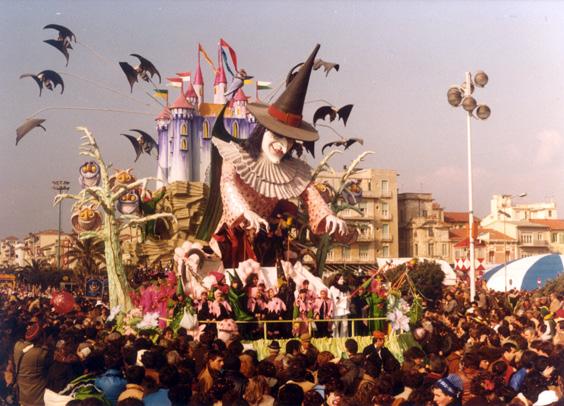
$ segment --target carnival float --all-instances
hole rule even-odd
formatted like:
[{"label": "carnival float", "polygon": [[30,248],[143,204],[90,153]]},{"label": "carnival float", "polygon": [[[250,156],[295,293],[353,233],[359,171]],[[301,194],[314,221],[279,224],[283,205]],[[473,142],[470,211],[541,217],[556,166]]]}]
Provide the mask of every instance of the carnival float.
[{"label": "carnival float", "polygon": [[[104,241],[109,291],[110,320],[124,333],[167,327],[184,328],[197,339],[209,328],[216,329],[221,339],[228,340],[239,334],[253,342],[256,349],[265,352],[268,339],[281,339],[328,328],[321,321],[332,315],[334,302],[325,301],[329,290],[323,271],[327,254],[333,246],[355,243],[358,233],[354,224],[348,224],[337,215],[344,210],[357,210],[362,193],[361,185],[354,178],[360,164],[372,151],[364,151],[346,167],[337,187],[317,181],[323,171],[334,171],[330,164],[331,158],[363,140],[343,137],[324,143],[319,164],[313,168],[304,160],[307,155],[314,156],[320,127],[331,127],[318,121],[347,124],[353,105],[335,106],[325,101],[315,112],[310,124],[303,114],[310,79],[325,79],[339,70],[339,64],[324,61],[318,56],[321,45],[316,45],[305,61],[295,64],[272,95],[273,103],[261,102],[258,90],[271,87],[269,83],[256,81],[256,100],[251,102],[242,89],[251,78],[239,65],[236,52],[224,39],[219,40],[217,66],[199,44],[194,75],[185,72],[166,79],[178,89],[178,96],[169,104],[168,90],[158,89],[154,80],[161,82],[161,75],[153,63],[139,54],[132,54],[140,63],[135,66],[119,61],[131,93],[142,84],[155,87],[155,97],[164,96],[165,103],[155,119],[154,138],[148,130],[134,129],[122,134],[133,146],[135,161],[146,155],[156,160],[156,177],[137,178],[132,168],[113,169],[104,159],[93,132],[86,127],[77,128],[83,136],[79,154],[88,158],[79,168],[79,192],[56,195],[54,205],[65,199],[74,200],[71,219],[74,231],[83,239],[95,238]],[[397,354],[401,353],[399,336],[408,332],[421,313],[421,301],[414,286],[410,305],[402,297],[399,288],[381,280],[383,272],[373,272],[360,287],[368,310],[369,331],[390,329]],[[131,275],[126,272],[120,235],[125,229],[140,231],[129,255],[145,266]],[[76,37],[67,27],[50,24],[44,28],[58,30],[58,38],[46,41],[64,55],[67,65]],[[32,77],[41,90],[65,89],[60,73],[47,69],[37,74],[23,74],[22,78]],[[37,117],[39,112],[27,118],[17,130],[16,143],[39,127],[46,131],[45,119]],[[201,56],[214,71],[213,102],[205,102]],[[318,348],[343,347],[342,338],[319,338]],[[56,309],[68,311],[64,295],[57,295]],[[160,268],[160,273],[142,271]]]}]

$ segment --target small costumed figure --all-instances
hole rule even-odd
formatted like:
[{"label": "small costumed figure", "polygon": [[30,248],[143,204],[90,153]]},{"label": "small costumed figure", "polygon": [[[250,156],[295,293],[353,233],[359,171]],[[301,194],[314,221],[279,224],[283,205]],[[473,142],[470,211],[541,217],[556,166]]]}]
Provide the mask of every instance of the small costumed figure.
[{"label": "small costumed figure", "polygon": [[211,302],[207,299],[209,299],[209,292],[205,290],[201,292],[201,293],[199,298],[195,300],[196,307],[198,320],[210,320],[211,318],[210,310],[209,305]]},{"label": "small costumed figure", "polygon": [[329,298],[327,289],[320,290],[320,297],[315,300],[314,307],[314,318],[316,319],[317,333],[318,337],[330,337],[330,326],[329,322],[323,321],[324,320],[333,318],[334,308],[333,301]]},{"label": "small costumed figure", "polygon": [[[346,238],[348,230],[345,222],[334,214],[312,182],[312,168],[300,157],[304,148],[313,154],[314,144],[319,138],[317,130],[303,119],[302,113],[310,77],[316,55],[321,46],[317,45],[312,53],[295,75],[277,101],[270,105],[259,103],[249,103],[247,109],[255,117],[257,124],[247,140],[239,143],[228,134],[216,135],[215,125],[213,142],[222,159],[220,186],[222,214],[210,244],[222,258],[225,268],[236,268],[239,262],[250,258],[261,260],[262,266],[275,266],[275,257],[262,251],[259,259],[253,244],[253,234],[269,234],[269,224],[279,203],[294,199],[300,200],[307,209],[310,231],[316,235],[330,234],[340,238]],[[264,257],[272,259],[272,263],[263,262]],[[222,123],[223,116],[217,118]]]},{"label": "small costumed figure", "polygon": [[301,289],[298,294],[298,296],[294,303],[293,318],[293,323],[294,323],[292,332],[294,336],[299,336],[302,334],[309,333],[308,324],[305,320],[313,318],[313,307],[307,297],[308,291],[307,289]]},{"label": "small costumed figure", "polygon": [[216,289],[214,292],[214,299],[209,305],[210,314],[214,320],[218,320],[233,319],[233,312],[231,307],[228,302],[224,299],[222,290]]},{"label": "small costumed figure", "polygon": [[[369,318],[386,318],[386,292],[382,284],[381,277],[377,274],[378,270],[375,270],[370,278],[360,286],[366,289],[365,298],[369,310],[368,315]],[[377,331],[385,331],[386,324],[386,320],[369,320],[369,332]]]},{"label": "small costumed figure", "polygon": [[337,275],[335,279],[335,283],[330,287],[329,292],[331,298],[333,299],[335,306],[334,318],[340,320],[335,322],[334,335],[336,337],[348,337],[348,323],[347,318],[350,313],[350,291],[345,282],[343,275]]},{"label": "small costumed figure", "polygon": [[[267,291],[268,298],[265,305],[265,316],[266,320],[284,320],[284,314],[287,309],[286,304],[280,298],[276,296],[273,288],[269,288]],[[280,337],[283,330],[283,323],[268,323],[268,333],[269,337]]]}]

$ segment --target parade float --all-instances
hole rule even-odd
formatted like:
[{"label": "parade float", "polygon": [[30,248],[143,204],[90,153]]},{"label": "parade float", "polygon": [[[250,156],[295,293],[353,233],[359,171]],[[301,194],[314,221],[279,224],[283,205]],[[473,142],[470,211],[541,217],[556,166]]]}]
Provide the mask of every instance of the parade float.
[{"label": "parade float", "polygon": [[[65,199],[73,199],[72,226],[81,239],[97,238],[104,242],[111,314],[110,318],[124,334],[170,326],[174,328],[185,327],[197,340],[211,320],[202,325],[197,314],[204,299],[220,337],[230,341],[244,323],[259,325],[251,310],[258,300],[259,288],[272,292],[270,312],[280,320],[292,320],[292,332],[297,335],[317,328],[306,311],[294,313],[288,304],[294,302],[294,293],[307,282],[314,295],[328,290],[323,274],[326,257],[332,246],[355,243],[358,233],[354,224],[348,224],[337,215],[344,210],[356,210],[363,191],[354,177],[360,163],[371,151],[362,152],[347,168],[336,187],[316,181],[322,171],[333,171],[329,161],[337,154],[363,140],[352,138],[324,143],[320,163],[313,169],[304,159],[308,153],[314,156],[316,144],[320,138],[315,122],[322,120],[347,122],[353,106],[349,104],[339,108],[327,103],[315,111],[311,125],[302,115],[312,72],[322,69],[326,74],[339,68],[338,64],[325,62],[317,56],[320,46],[316,46],[307,59],[293,67],[279,87],[280,93],[273,103],[263,103],[258,99],[259,81],[256,100],[250,104],[242,86],[252,77],[239,67],[235,51],[222,38],[219,43],[217,68],[199,44],[197,65],[194,76],[184,72],[166,80],[179,87],[178,97],[171,103],[166,102],[156,119],[156,138],[140,129],[129,130],[136,135],[122,134],[132,143],[137,159],[144,154],[157,158],[157,176],[137,179],[132,169],[112,170],[104,160],[94,134],[88,128],[79,127],[83,140],[80,153],[90,159],[79,168],[81,191],[57,195],[55,205]],[[389,329],[399,352],[398,339],[421,314],[417,293],[411,307],[402,299],[398,289],[387,291],[374,273],[364,284],[369,311],[370,329]],[[134,53],[141,63],[134,67],[125,62],[119,63],[133,92],[135,83],[150,82],[161,74],[150,61]],[[145,266],[134,275],[126,274],[119,234],[132,227],[139,232],[130,254]],[[213,103],[205,103],[200,54],[210,64],[215,74]],[[41,89],[65,86],[57,72],[46,71],[32,76]],[[17,129],[17,141],[46,122],[35,113]],[[61,30],[57,40],[68,64],[70,43],[77,40],[69,29]],[[317,345],[320,350],[331,348],[336,353],[343,352],[344,339],[319,339]],[[264,354],[271,329],[262,319],[264,335],[253,336],[255,348]],[[156,94],[168,94],[167,90],[156,89]],[[233,77],[228,85],[226,71]],[[286,294],[286,304],[279,298]]]}]

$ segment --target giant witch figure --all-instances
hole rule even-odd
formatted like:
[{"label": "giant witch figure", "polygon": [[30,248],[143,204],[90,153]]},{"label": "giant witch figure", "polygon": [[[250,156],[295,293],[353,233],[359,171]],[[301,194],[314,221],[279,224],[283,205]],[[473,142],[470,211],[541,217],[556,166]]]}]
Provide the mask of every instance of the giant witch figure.
[{"label": "giant witch figure", "polygon": [[257,241],[265,241],[260,237],[271,235],[269,228],[270,220],[285,207],[292,207],[287,202],[299,199],[307,209],[311,232],[315,234],[334,234],[338,237],[345,237],[347,230],[346,223],[332,212],[312,183],[312,168],[300,157],[304,149],[313,152],[313,143],[320,138],[313,126],[303,120],[302,113],[309,80],[315,57],[319,49],[319,44],[274,104],[250,103],[247,108],[256,119],[257,125],[248,140],[243,141],[214,137],[213,141],[222,159],[220,186],[222,213],[211,242],[212,247],[221,252],[223,262],[226,267],[236,267],[240,261],[250,258],[256,259],[264,266],[273,265],[273,255],[258,254]]}]

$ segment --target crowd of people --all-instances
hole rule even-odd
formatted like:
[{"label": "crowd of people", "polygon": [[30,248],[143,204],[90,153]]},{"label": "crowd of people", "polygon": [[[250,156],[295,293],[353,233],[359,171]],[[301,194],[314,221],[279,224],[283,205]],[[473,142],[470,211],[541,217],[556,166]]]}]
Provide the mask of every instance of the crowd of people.
[{"label": "crowd of people", "polygon": [[[470,302],[467,285],[446,288],[441,302],[428,303],[421,319],[411,329],[415,344],[401,353],[401,362],[387,349],[389,328],[371,328],[372,344],[359,349],[358,337],[343,338],[346,351],[337,354],[315,348],[316,338],[298,327],[294,338],[269,340],[267,356],[260,356],[250,343],[234,337],[222,342],[213,329],[206,329],[196,340],[183,328],[163,328],[156,337],[145,331],[134,334],[120,334],[108,319],[110,310],[103,304],[77,297],[75,309],[69,313],[59,314],[52,309],[48,293],[19,286],[15,289],[3,288],[0,292],[0,368],[3,372],[0,388],[0,404],[43,405],[284,405],[521,405],[564,405],[564,320],[563,297],[556,294],[544,297],[525,292],[496,293],[479,289],[476,302]],[[348,336],[345,314],[332,328],[335,335]],[[319,317],[331,311],[327,301],[314,306]],[[302,287],[297,298],[307,305],[309,291]],[[341,316],[333,309],[332,317]],[[336,294],[327,292],[327,298]]]}]

